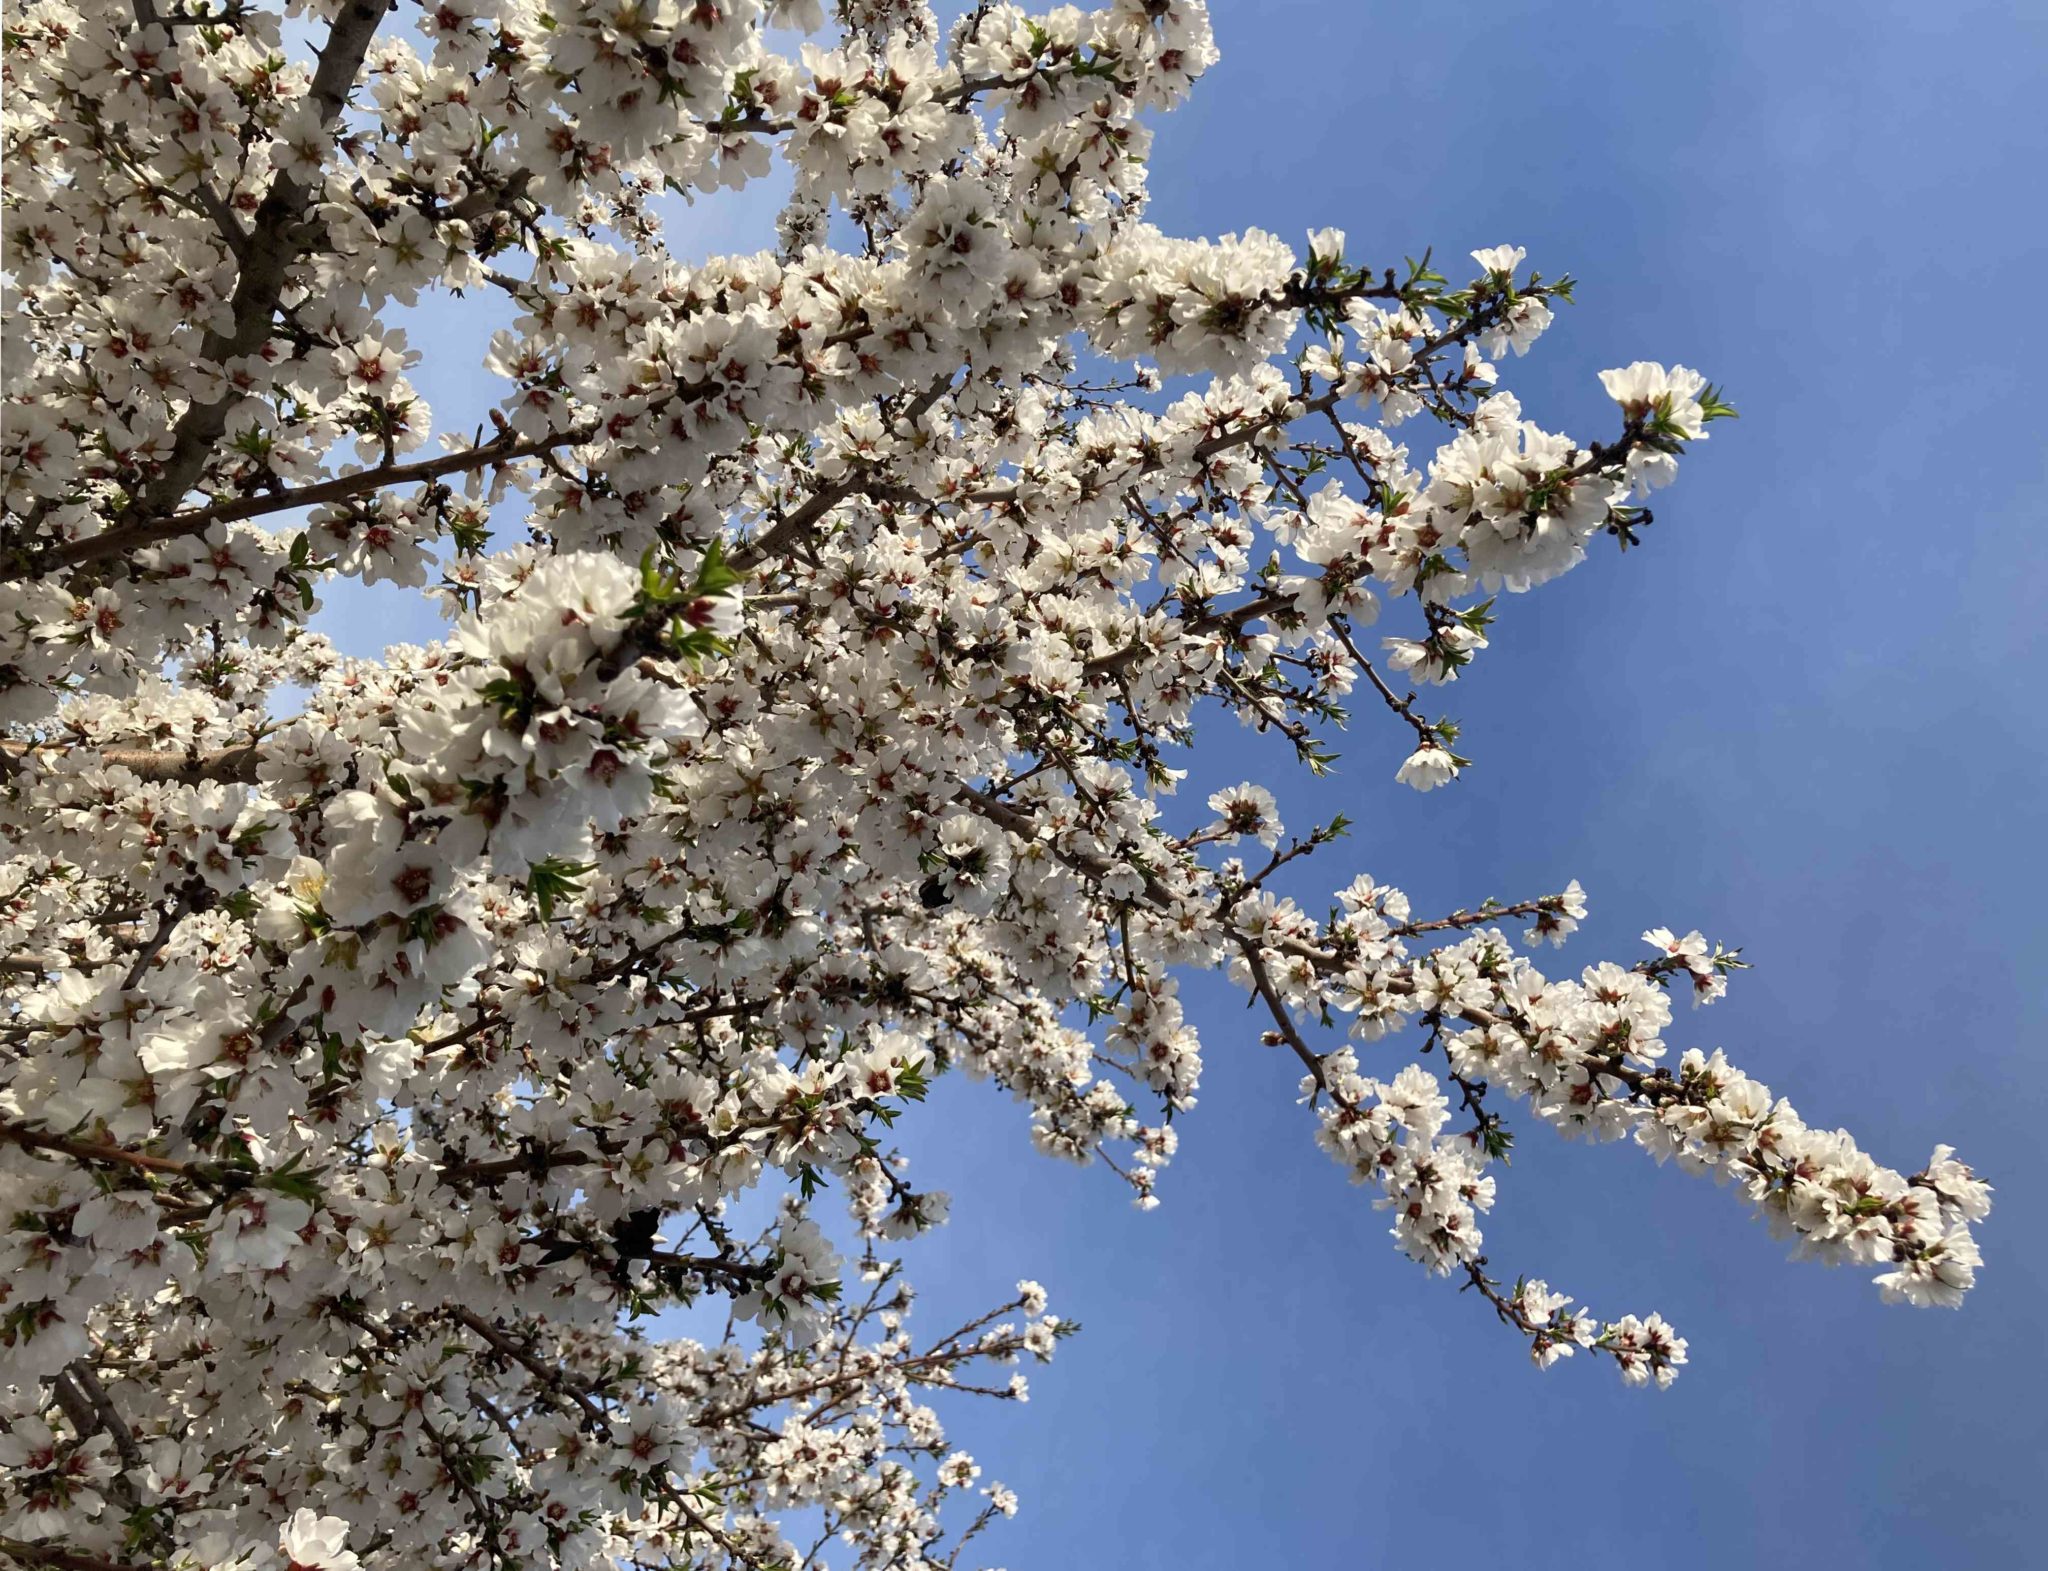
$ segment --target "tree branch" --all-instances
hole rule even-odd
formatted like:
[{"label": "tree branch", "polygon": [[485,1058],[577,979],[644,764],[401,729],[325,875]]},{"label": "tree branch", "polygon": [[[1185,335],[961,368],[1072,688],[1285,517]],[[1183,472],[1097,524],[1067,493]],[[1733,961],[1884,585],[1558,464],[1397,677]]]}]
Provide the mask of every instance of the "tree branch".
[{"label": "tree branch", "polygon": [[[289,268],[305,253],[306,241],[299,228],[315,190],[280,172],[253,216],[231,305],[233,328],[227,335],[208,331],[199,358],[217,364],[258,351],[270,334]],[[323,131],[330,129],[339,116],[386,9],[383,0],[350,0],[333,24],[319,54],[309,93]],[[231,394],[210,404],[192,404],[176,425],[170,455],[160,473],[137,500],[136,513],[158,517],[170,512],[201,474],[240,398]]]}]

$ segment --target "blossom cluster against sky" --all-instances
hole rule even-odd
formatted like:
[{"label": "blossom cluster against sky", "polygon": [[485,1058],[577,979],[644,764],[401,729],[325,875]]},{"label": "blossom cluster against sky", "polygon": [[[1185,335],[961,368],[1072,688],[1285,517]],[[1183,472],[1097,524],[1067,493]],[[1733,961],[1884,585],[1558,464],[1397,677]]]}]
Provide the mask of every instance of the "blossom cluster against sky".
[{"label": "blossom cluster against sky", "polygon": [[[1658,1308],[1693,1342],[1688,1378],[1656,1395],[1568,1366],[1538,1375],[1469,1295],[1418,1273],[1385,1242],[1386,1220],[1314,1150],[1286,1068],[1223,984],[1190,987],[1208,1065],[1158,1212],[1139,1215],[1109,1175],[1063,1169],[1029,1151],[1022,1114],[986,1088],[941,1082],[942,1118],[907,1122],[920,1180],[954,1192],[954,1222],[910,1255],[929,1327],[1031,1274],[1085,1327],[1023,1408],[960,1414],[955,1432],[1025,1503],[988,1552],[1011,1565],[1383,1564],[1416,1552],[1512,1555],[1521,1565],[2013,1566],[2037,1554],[2048,1387],[2037,1328],[2045,1289],[2041,954],[2048,945],[2048,722],[2038,693],[2048,646],[2047,459],[2030,372],[2048,357],[2048,317],[2033,300],[2048,230],[2035,190],[2047,134],[2048,5],[1658,7],[1506,0],[1470,8],[1338,0],[1219,0],[1221,63],[1155,143],[1153,220],[1174,233],[1343,227],[1358,260],[1520,243],[1543,270],[1578,276],[1580,302],[1506,379],[1552,429],[1603,429],[1598,369],[1646,356],[1702,368],[1741,408],[1663,496],[1643,547],[1503,606],[1492,658],[1427,702],[1460,718],[1476,767],[1424,797],[1392,782],[1403,738],[1362,711],[1335,777],[1311,785],[1235,730],[1210,736],[1192,761],[1188,806],[1251,770],[1276,790],[1294,828],[1341,810],[1359,826],[1313,877],[1366,870],[1409,891],[1420,913],[1586,885],[1593,914],[1549,971],[1638,954],[1644,927],[1701,928],[1754,961],[1715,1010],[1673,1022],[1673,1047],[1726,1045],[1755,1075],[1908,1171],[1945,1140],[1999,1189],[1979,1288],[1960,1314],[1911,1315],[1879,1304],[1860,1274],[1792,1267],[1731,1196],[1626,1152],[1587,1153],[1530,1127],[1514,1152],[1517,1182],[1487,1228],[1496,1273],[1549,1275],[1605,1311]],[[391,592],[333,595],[324,625],[355,652],[435,632],[430,611]],[[493,304],[474,303],[457,339],[420,317],[418,383],[438,410],[460,410]],[[766,244],[772,196],[679,214],[676,249],[699,253]]]}]

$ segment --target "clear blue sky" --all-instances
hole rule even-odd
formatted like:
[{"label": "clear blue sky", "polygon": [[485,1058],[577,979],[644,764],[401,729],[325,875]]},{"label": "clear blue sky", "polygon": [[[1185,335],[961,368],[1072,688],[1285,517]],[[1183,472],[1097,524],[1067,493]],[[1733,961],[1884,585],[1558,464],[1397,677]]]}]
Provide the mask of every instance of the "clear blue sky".
[{"label": "clear blue sky", "polygon": [[[1360,824],[1326,871],[1370,869],[1432,910],[1586,884],[1594,916],[1553,966],[1638,956],[1638,932],[1660,922],[1743,945],[1755,966],[1715,1010],[1681,1013],[1672,1042],[1722,1047],[1821,1124],[1842,1123],[1881,1159],[1909,1171],[1946,1140],[1999,1188],[1978,1290],[1960,1313],[1882,1307],[1864,1273],[1793,1264],[1733,1195],[1620,1148],[1583,1149],[1527,1129],[1487,1231],[1496,1267],[1545,1275],[1607,1314],[1659,1308],[1692,1340],[1692,1366],[1669,1394],[1626,1391],[1604,1367],[1535,1372],[1480,1305],[1397,1256],[1380,1215],[1313,1147],[1294,1076],[1220,984],[1193,987],[1210,1066],[1157,1213],[1138,1215],[1112,1180],[1035,1157],[1019,1110],[980,1086],[942,1085],[950,1127],[913,1138],[920,1180],[955,1192],[953,1224],[910,1256],[929,1329],[1035,1275],[1085,1328],[1020,1407],[959,1413],[955,1433],[1025,1499],[1021,1516],[977,1548],[1013,1567],[1381,1566],[1422,1554],[1533,1567],[2008,1567],[2041,1562],[2048,1424],[2042,1074],[2048,730],[2039,690],[2048,653],[2048,451],[2034,378],[2048,357],[2043,176],[2048,127],[2048,5],[1745,2],[1722,6],[1217,0],[1222,62],[1156,141],[1153,219],[1172,232],[1344,226],[1356,260],[1519,242],[1543,271],[1578,276],[1580,302],[1508,377],[1535,419],[1591,437],[1610,423],[1594,373],[1639,357],[1686,362],[1724,384],[1743,413],[1691,459],[1640,553],[1608,553],[1540,593],[1505,601],[1495,652],[1445,696],[1480,763],[1457,787],[1421,798],[1390,783],[1400,739],[1364,714],[1334,781],[1270,780],[1299,823],[1341,809]],[[327,624],[353,648],[426,628],[344,593]],[[1194,788],[1243,776],[1235,731],[1197,755]],[[771,200],[730,238],[696,220],[678,250],[756,245]]]}]

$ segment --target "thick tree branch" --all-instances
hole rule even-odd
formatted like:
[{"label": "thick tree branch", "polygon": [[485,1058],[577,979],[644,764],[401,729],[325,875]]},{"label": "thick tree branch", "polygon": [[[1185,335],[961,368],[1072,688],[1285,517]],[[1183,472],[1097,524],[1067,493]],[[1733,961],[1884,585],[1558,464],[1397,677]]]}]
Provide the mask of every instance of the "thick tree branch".
[{"label": "thick tree branch", "polygon": [[59,1545],[34,1543],[7,1537],[0,1537],[0,1553],[10,1557],[26,1566],[51,1568],[55,1571],[152,1571],[151,1567],[69,1549]]},{"label": "thick tree branch", "polygon": [[[230,307],[234,326],[228,334],[208,332],[200,356],[215,365],[258,351],[270,335],[289,269],[304,254],[309,240],[299,229],[314,192],[289,175],[280,173],[251,220],[249,241],[242,251],[237,285]],[[147,518],[169,514],[201,475],[239,398],[231,394],[212,403],[191,405],[175,427],[171,453],[162,470],[137,501],[135,512]],[[381,0],[348,0],[320,51],[309,93],[323,131],[331,128],[341,112],[386,9]]]}]

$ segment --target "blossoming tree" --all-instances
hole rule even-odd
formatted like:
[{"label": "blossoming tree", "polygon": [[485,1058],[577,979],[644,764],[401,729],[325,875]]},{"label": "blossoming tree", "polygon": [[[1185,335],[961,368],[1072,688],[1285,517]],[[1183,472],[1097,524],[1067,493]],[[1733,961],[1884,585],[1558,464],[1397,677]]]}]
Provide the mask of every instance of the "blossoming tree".
[{"label": "blossoming tree", "polygon": [[[0,535],[0,1554],[38,1568],[800,1565],[947,1566],[1014,1498],[944,1440],[934,1391],[1023,1399],[1022,1359],[1048,1359],[1065,1329],[1034,1282],[970,1325],[921,1335],[888,1245],[944,1218],[895,1156],[889,1128],[945,1072],[1001,1086],[1045,1153],[1107,1168],[1148,1208],[1201,1072],[1176,975],[1220,968],[1261,1005],[1277,1095],[1303,1095],[1305,1131],[1384,1208],[1401,1251],[1477,1292],[1542,1365],[1577,1354],[1662,1386],[1687,1347],[1656,1314],[1607,1319],[1489,1261],[1482,1232],[1513,1117],[1712,1172],[1812,1257],[1872,1266],[1887,1297],[1951,1305],[1970,1287],[1988,1192],[1946,1149],[1901,1172],[1803,1118],[1719,1052],[1667,1051],[1672,994],[1711,1003],[1740,961],[1698,936],[1652,931],[1648,957],[1547,979],[1516,943],[1565,939],[1585,912],[1579,889],[1437,916],[1349,869],[1321,917],[1278,893],[1345,825],[1284,825],[1273,790],[1247,782],[1187,812],[1172,791],[1194,733],[1241,722],[1267,741],[1266,782],[1320,766],[1349,706],[1377,717],[1350,745],[1422,791],[1454,781],[1467,760],[1410,689],[1455,680],[1488,645],[1495,594],[1532,590],[1650,521],[1644,501],[1728,407],[1699,374],[1642,362],[1603,375],[1615,423],[1590,440],[1545,431],[1496,380],[1570,294],[1508,246],[1476,253],[1468,278],[1347,254],[1342,234],[1176,239],[1145,222],[1146,113],[1172,107],[1216,56],[1199,0],[1112,0],[1097,11],[981,3],[947,28],[912,1],[644,0],[293,0],[290,20],[238,0],[8,0],[5,40],[7,337]],[[776,252],[684,265],[663,244],[666,197],[740,188],[782,159],[794,175]],[[426,299],[436,313],[498,306],[488,424],[440,427],[407,378]],[[436,589],[451,622],[443,642],[345,659],[306,621],[333,578]],[[730,1317],[719,1341],[668,1336],[650,1312],[681,1303]],[[749,1189],[780,1197],[758,1234],[731,1207]],[[814,1212],[850,1211],[845,1258]]]}]

